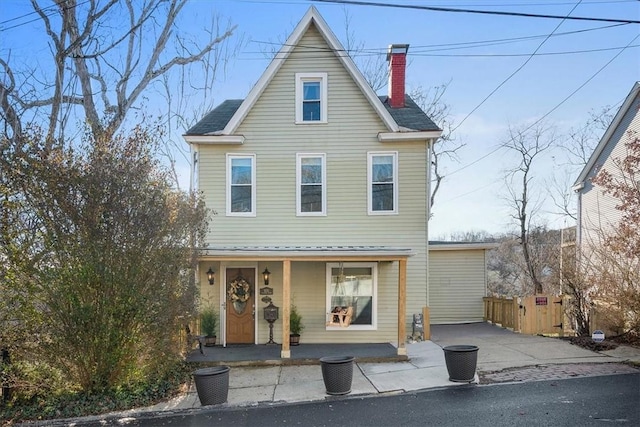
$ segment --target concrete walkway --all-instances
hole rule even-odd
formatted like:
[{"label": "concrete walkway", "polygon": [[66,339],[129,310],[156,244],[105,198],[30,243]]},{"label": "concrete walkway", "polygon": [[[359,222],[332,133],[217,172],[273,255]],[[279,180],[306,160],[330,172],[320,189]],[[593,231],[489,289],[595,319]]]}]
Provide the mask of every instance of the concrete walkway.
[{"label": "concrete walkway", "polygon": [[[460,325],[432,325],[432,341],[411,343],[407,345],[409,360],[405,362],[355,363],[351,396],[407,392],[425,389],[445,387],[456,387],[466,384],[449,381],[442,347],[459,343],[479,346],[477,371],[486,382],[509,381],[520,381],[578,376],[638,373],[638,369],[621,363],[631,361],[640,364],[640,348],[621,346],[614,350],[600,353],[592,352],[559,339],[536,336],[520,335],[486,323]],[[326,395],[320,365],[281,365],[264,367],[232,367],[230,373],[230,386],[227,406],[242,406],[323,400],[336,397]],[[164,411],[201,407],[193,385],[188,392],[172,400],[145,409],[151,411]],[[501,375],[493,374],[506,370]]]},{"label": "concrete walkway", "polygon": [[[392,362],[359,362],[355,364],[351,394],[344,396],[330,396],[326,394],[320,364],[289,364],[254,367],[250,366],[231,366],[228,401],[219,407],[244,407],[337,399],[356,396],[368,396],[389,393],[401,393],[434,388],[467,386],[467,384],[449,381],[442,347],[457,344],[468,344],[479,346],[476,383],[486,384],[496,382],[529,381],[587,376],[635,373],[640,372],[638,368],[624,362],[633,362],[640,367],[640,348],[621,346],[614,350],[598,353],[587,350],[559,339],[516,334],[490,324],[480,323],[460,325],[432,325],[432,341],[407,343],[408,361]],[[162,413],[193,411],[202,407],[192,384],[188,391],[173,399],[150,407],[86,418],[85,421],[102,421],[106,419],[124,422],[128,419],[147,416],[158,416]],[[68,425],[64,420],[52,424],[50,420],[46,425]]]}]

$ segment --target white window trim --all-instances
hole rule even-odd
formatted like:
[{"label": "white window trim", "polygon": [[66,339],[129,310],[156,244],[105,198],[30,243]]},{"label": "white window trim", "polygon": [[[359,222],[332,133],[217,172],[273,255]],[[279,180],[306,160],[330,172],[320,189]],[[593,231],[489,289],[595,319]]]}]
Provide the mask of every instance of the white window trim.
[{"label": "white window trim", "polygon": [[[327,193],[326,182],[326,155],[323,153],[296,153],[296,216],[327,216],[326,197]],[[322,191],[322,210],[319,212],[302,212],[301,207],[301,197],[302,175],[301,170],[303,158],[321,158],[322,177],[321,181]]]},{"label": "white window trim", "polygon": [[[256,196],[256,158],[255,154],[241,154],[227,153],[226,158],[226,216],[251,217],[256,217],[256,207],[257,203]],[[231,201],[231,169],[233,159],[247,159],[247,158],[251,159],[252,170],[251,179],[251,212],[232,212],[231,209],[232,204]]]},{"label": "white window trim", "polygon": [[[367,153],[367,184],[368,206],[368,215],[394,215],[398,214],[398,196],[399,192],[398,173],[398,151],[376,151]],[[374,211],[373,208],[372,187],[373,183],[372,178],[372,174],[373,158],[379,156],[393,156],[393,210],[383,211]]]},{"label": "white window trim", "polygon": [[[295,73],[295,123],[308,125],[319,124],[324,124],[328,123],[328,118],[327,114],[328,110],[328,73],[324,72],[319,73]],[[315,121],[303,121],[303,83],[308,81],[316,81],[320,82],[320,100],[321,120]]]},{"label": "white window trim", "polygon": [[[366,330],[377,330],[378,297],[377,293],[378,281],[378,264],[374,262],[345,262],[341,264],[343,268],[355,267],[356,268],[366,267],[371,268],[372,272],[373,289],[372,314],[372,325],[357,325],[351,324],[347,327],[326,325],[326,331],[343,331]],[[333,307],[331,305],[331,272],[332,268],[339,268],[341,263],[326,263],[326,307],[327,319]]]}]

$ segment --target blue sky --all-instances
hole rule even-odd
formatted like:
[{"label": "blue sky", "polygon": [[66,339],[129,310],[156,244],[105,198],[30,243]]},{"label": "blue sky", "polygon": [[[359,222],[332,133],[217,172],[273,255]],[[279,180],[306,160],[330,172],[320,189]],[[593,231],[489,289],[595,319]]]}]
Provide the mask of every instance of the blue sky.
[{"label": "blue sky", "polygon": [[[446,237],[449,233],[468,230],[505,231],[511,227],[510,213],[501,196],[505,194],[502,178],[504,169],[514,165],[514,158],[500,149],[489,155],[506,136],[506,127],[527,125],[547,114],[566,98],[571,97],[548,116],[546,122],[557,127],[559,134],[584,124],[590,111],[620,104],[640,76],[640,24],[615,25],[611,23],[409,10],[389,7],[349,6],[308,1],[248,0],[195,0],[185,8],[183,22],[195,34],[206,24],[205,18],[213,13],[238,25],[237,31],[245,40],[237,55],[227,66],[225,76],[214,85],[212,97],[201,101],[214,106],[228,98],[244,98],[269,63],[263,51],[272,50],[272,43],[283,42],[311,4],[315,5],[341,41],[345,40],[345,12],[351,16],[350,30],[366,49],[383,54],[390,43],[410,43],[407,82],[409,89],[416,86],[429,87],[449,83],[444,99],[450,105],[455,124],[463,122],[456,131],[457,140],[467,145],[460,151],[460,163],[444,163],[446,177],[436,201],[430,226],[432,238]],[[564,0],[421,0],[387,1],[393,3],[560,15],[581,16],[640,20],[640,1]],[[30,24],[2,33],[6,38],[0,45],[3,56],[11,43],[15,46],[12,55],[28,61],[31,50],[18,48],[34,30]],[[549,178],[563,168],[563,154],[556,150],[544,158],[534,182],[538,190],[548,187]],[[27,0],[4,0],[0,6],[1,21],[30,12]],[[547,203],[541,210],[551,226],[573,225],[553,213],[553,208]],[[511,74],[523,64],[537,48],[540,55],[530,58],[529,62],[471,115],[472,111]],[[469,49],[468,42],[494,41]],[[180,169],[186,181],[189,168],[185,163]],[[583,88],[570,97],[584,83]]]}]

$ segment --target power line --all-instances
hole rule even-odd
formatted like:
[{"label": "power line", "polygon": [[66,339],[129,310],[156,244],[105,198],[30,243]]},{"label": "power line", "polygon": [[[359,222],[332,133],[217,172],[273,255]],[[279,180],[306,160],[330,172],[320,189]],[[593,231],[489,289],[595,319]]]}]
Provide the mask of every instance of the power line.
[{"label": "power line", "polygon": [[459,194],[448,199],[438,202],[441,203],[446,203],[474,193],[494,185],[500,182],[500,181],[501,180],[497,179],[487,184],[482,186],[461,194]]},{"label": "power line", "polygon": [[[555,111],[585,86],[599,74],[617,58],[624,50],[623,48],[621,51],[616,54],[576,89],[567,96],[549,111],[521,132],[524,133],[539,123]],[[503,146],[498,146],[497,148],[470,163],[448,174],[449,176],[461,171],[477,163],[493,154],[501,149]],[[630,46],[640,37],[640,33],[630,41],[627,46]]]},{"label": "power line", "polygon": [[[531,54],[532,53],[523,53],[501,54],[497,53],[487,54],[452,54],[426,53],[430,51],[423,53],[414,54],[411,56],[426,57],[440,57],[463,58],[471,58],[475,57],[490,58],[515,57],[532,56],[553,56],[570,55],[621,50],[640,47],[640,44],[630,45],[593,49],[567,51],[547,52]],[[382,53],[364,53],[346,54],[335,53],[335,57],[348,57],[352,58],[378,56],[383,55]],[[311,61],[318,59],[325,59],[327,56],[312,56],[301,53],[305,57],[297,58],[293,58],[289,57],[289,60],[298,62]],[[246,58],[239,58],[239,60],[264,60],[269,59],[262,57],[250,57]],[[244,54],[256,54],[261,52],[249,51]],[[432,52],[442,51],[447,49],[437,49]]]},{"label": "power line", "polygon": [[[467,48],[491,46],[498,44],[512,43],[540,38],[548,37],[548,34],[543,34],[539,35],[534,35],[510,38],[495,39],[449,43],[445,43],[425,45],[411,45],[411,52],[412,55],[422,51],[421,49],[435,48],[440,47],[451,47],[451,49],[463,49]],[[333,49],[332,52],[346,52],[352,55],[363,56],[362,51],[374,55],[387,55],[387,46],[378,48],[365,48],[356,50],[338,49]],[[628,25],[625,23],[619,23],[610,25],[551,34],[553,37],[557,37],[582,33],[586,32],[595,31]],[[277,42],[252,40],[252,43],[269,45],[273,45],[295,47],[299,45],[282,44]],[[259,53],[257,52],[245,52],[248,53]],[[324,50],[330,50],[326,48],[321,48]]]},{"label": "power line", "polygon": [[[552,32],[545,37],[545,38],[523,63],[505,79],[494,89],[475,107],[465,116],[462,120],[451,132],[455,131],[476,111],[493,95],[504,85],[528,64],[551,36],[555,33],[565,21],[563,20],[556,26]],[[568,16],[575,10],[582,1],[583,0],[579,0],[567,15]]]},{"label": "power line", "polygon": [[[22,19],[34,14],[37,14],[36,10],[28,13],[21,15],[2,21],[0,21],[0,25],[3,25],[7,23]],[[42,12],[48,12],[49,9],[51,9],[51,12],[55,12],[57,10],[57,6],[53,5],[52,6],[48,6],[41,9]]]},{"label": "power line", "polygon": [[611,18],[579,17],[567,17],[559,15],[539,14],[516,12],[495,11],[472,9],[461,9],[455,8],[427,6],[404,4],[379,3],[366,1],[346,0],[311,0],[312,2],[331,3],[346,5],[370,6],[396,8],[444,12],[496,15],[535,18],[558,19],[563,19],[586,21],[626,23],[640,24],[640,20],[617,19]]},{"label": "power line", "polygon": [[[411,46],[411,51],[414,55],[416,51],[420,52],[420,49],[438,47],[452,47],[452,49],[463,49],[467,48],[491,46],[501,44],[513,43],[523,41],[531,40],[548,37],[548,34],[544,34],[540,35],[535,35],[511,38],[485,40],[477,41],[463,42],[439,44],[419,46]],[[556,37],[606,29],[628,25],[630,24],[622,23],[591,28],[552,34],[552,37]],[[386,48],[383,48],[384,52],[386,55]]]},{"label": "power line", "polygon": [[[439,203],[444,203],[449,202],[476,192],[482,190],[495,184],[501,180],[495,180],[490,183],[461,194],[455,196],[445,200],[444,200]],[[614,109],[617,109],[623,103],[625,98],[623,98],[607,108],[601,114],[605,114]],[[476,163],[481,160],[489,156],[498,151],[503,147],[499,146],[496,149],[478,159],[473,163]],[[590,125],[596,122],[596,117],[587,121],[588,122],[579,129],[583,130],[585,129]],[[462,169],[458,169],[452,173],[454,173]],[[445,176],[451,175],[450,173]]]},{"label": "power line", "polygon": [[[6,31],[12,29],[22,26],[26,25],[33,22],[39,21],[41,18],[39,15],[38,17],[25,22],[20,23],[12,26],[4,28],[0,28],[0,32]],[[42,9],[41,10],[47,18],[59,12],[57,6],[49,6]],[[34,14],[39,13],[36,11],[34,11],[0,22],[0,25],[27,17]],[[62,12],[63,11],[78,7],[90,2],[92,0],[86,0],[78,4],[71,6],[66,6],[62,8]],[[51,8],[51,12],[44,12]]]}]

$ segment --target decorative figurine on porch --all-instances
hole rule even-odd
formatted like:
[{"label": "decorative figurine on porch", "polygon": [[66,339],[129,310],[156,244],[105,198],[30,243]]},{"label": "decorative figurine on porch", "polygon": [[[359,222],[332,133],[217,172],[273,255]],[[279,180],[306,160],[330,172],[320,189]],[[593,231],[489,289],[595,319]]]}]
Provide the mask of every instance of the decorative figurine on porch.
[{"label": "decorative figurine on porch", "polygon": [[422,314],[414,314],[413,317],[413,323],[412,340],[417,341],[422,341],[424,332],[423,318]]}]

